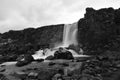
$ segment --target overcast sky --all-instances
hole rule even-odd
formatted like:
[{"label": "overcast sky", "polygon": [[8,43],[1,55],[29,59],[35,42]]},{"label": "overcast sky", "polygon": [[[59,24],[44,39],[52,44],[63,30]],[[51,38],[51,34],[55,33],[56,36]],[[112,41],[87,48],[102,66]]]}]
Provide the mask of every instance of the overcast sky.
[{"label": "overcast sky", "polygon": [[84,16],[86,6],[87,7],[92,7],[96,9],[98,9],[106,7],[110,7],[119,8],[120,4],[120,0],[0,0],[0,32],[5,32],[12,29],[13,30],[17,30],[29,27],[37,27],[45,25],[55,24],[66,23],[72,23],[77,21]]}]

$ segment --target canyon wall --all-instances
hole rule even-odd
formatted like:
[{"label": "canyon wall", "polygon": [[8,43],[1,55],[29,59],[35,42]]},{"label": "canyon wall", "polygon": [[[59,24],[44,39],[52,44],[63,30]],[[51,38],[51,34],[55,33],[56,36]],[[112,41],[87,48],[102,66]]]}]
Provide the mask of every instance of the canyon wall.
[{"label": "canyon wall", "polygon": [[101,9],[97,10],[96,10],[92,8],[87,8],[86,11],[85,15],[84,13],[84,18],[80,19],[78,22],[78,32],[79,30],[78,35],[79,43],[81,43],[84,50],[88,52],[87,54],[91,54],[93,53],[98,54],[108,50],[113,51],[119,51],[120,49],[120,9],[106,8]]}]

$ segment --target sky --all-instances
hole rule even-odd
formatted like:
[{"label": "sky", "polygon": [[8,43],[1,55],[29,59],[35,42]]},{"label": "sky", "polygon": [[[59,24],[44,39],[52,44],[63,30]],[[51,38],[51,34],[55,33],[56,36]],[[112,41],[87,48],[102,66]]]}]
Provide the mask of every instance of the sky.
[{"label": "sky", "polygon": [[42,26],[56,24],[63,24],[63,23],[67,24],[77,22],[79,19],[84,17],[86,7],[93,7],[95,9],[106,8],[111,7],[116,8],[114,9],[120,8],[120,0],[0,0],[0,33],[2,33],[11,30],[20,30],[26,28],[32,27],[36,28]]}]

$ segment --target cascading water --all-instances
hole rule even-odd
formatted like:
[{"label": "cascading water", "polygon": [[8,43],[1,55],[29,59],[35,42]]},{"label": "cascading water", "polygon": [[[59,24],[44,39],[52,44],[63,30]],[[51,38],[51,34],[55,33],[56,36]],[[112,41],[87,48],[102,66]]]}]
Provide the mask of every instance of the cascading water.
[{"label": "cascading water", "polygon": [[65,24],[64,27],[63,35],[63,39],[62,43],[58,44],[55,45],[55,48],[64,47],[68,47],[70,45],[78,45],[77,36],[78,28],[78,24],[76,23],[72,23],[74,24]]},{"label": "cascading water", "polygon": [[63,40],[63,44],[64,46],[68,46],[72,44],[75,45],[77,45],[78,44],[77,39],[77,34],[78,28],[77,23],[72,23],[74,24],[65,24],[64,29]]},{"label": "cascading water", "polygon": [[[44,56],[42,53],[44,51],[40,50],[42,51],[36,51],[36,55],[35,53],[33,56],[35,59],[40,58],[45,58],[50,55],[54,55],[54,53],[56,50],[57,49],[60,47],[68,47],[69,45],[73,45],[77,46],[78,45],[77,36],[78,28],[78,24],[76,23],[72,23],[74,24],[65,24],[64,27],[63,35],[63,39],[62,43],[58,44],[56,44],[53,51],[52,52],[49,48],[47,51]],[[68,50],[74,54],[72,55],[78,55],[75,51],[71,50]]]}]

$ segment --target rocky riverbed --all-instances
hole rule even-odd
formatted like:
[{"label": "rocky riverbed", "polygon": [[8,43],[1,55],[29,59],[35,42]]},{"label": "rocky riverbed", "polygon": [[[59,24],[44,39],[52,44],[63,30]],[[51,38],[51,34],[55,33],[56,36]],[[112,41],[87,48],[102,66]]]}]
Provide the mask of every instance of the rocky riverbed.
[{"label": "rocky riverbed", "polygon": [[[75,62],[71,60],[64,60],[60,59],[62,60],[51,60],[49,61],[47,60],[43,62],[33,62],[30,64],[26,65],[22,67],[18,67],[14,65],[16,64],[6,65],[1,65],[1,69],[0,67],[1,71],[0,74],[2,74],[8,78],[8,80],[56,80],[51,78],[54,78],[56,74],[62,75],[61,76],[61,78],[66,78],[76,76],[80,76],[81,71],[80,73],[80,71],[82,62]],[[4,71],[1,70],[4,69]]]},{"label": "rocky riverbed", "polygon": [[0,65],[0,79],[3,80],[58,80],[59,77],[60,79],[61,80],[90,80],[118,80],[120,79],[119,74],[120,76],[120,60],[117,60],[101,56],[95,56],[91,58],[87,59],[83,58],[83,56],[81,57],[74,58],[73,60],[58,59],[54,60],[45,60],[41,62],[37,61],[33,61],[27,65],[25,65],[21,67],[18,67],[14,64],[17,62],[7,62]]}]

